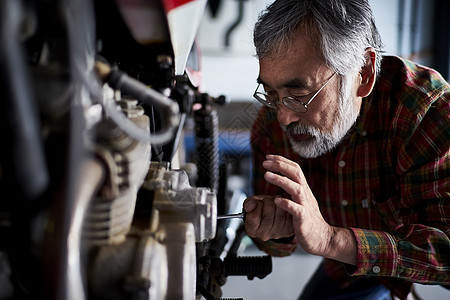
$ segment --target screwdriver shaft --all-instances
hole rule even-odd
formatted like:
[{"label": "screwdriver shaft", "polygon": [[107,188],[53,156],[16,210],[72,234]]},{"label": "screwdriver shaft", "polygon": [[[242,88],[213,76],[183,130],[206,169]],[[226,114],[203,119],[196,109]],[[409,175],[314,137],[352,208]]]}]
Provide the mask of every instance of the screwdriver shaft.
[{"label": "screwdriver shaft", "polygon": [[236,213],[236,214],[220,215],[217,216],[218,221],[220,219],[239,218],[243,219],[244,217],[244,213]]}]

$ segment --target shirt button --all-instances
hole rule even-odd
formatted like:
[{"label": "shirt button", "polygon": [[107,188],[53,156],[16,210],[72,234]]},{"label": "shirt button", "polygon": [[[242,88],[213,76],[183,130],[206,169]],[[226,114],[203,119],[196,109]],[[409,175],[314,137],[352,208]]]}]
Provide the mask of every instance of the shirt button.
[{"label": "shirt button", "polygon": [[363,131],[362,130],[361,135],[365,137],[366,135],[367,137],[367,131]]},{"label": "shirt button", "polygon": [[339,161],[338,165],[340,166],[338,167],[342,167],[341,168],[345,166],[346,165],[345,161],[341,160],[342,161]]},{"label": "shirt button", "polygon": [[368,208],[369,206],[369,200],[367,199],[363,199],[362,202],[362,207],[364,208]]},{"label": "shirt button", "polygon": [[348,201],[346,200],[342,200],[341,203],[341,205],[345,207],[346,206],[348,205]]},{"label": "shirt button", "polygon": [[373,272],[377,274],[381,271],[380,267],[378,266],[374,266],[372,269]]}]

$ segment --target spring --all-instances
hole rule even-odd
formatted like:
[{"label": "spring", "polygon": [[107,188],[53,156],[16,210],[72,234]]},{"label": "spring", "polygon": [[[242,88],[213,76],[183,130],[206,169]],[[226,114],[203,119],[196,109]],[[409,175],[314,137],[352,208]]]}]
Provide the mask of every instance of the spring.
[{"label": "spring", "polygon": [[219,173],[219,161],[218,138],[218,119],[216,111],[212,109],[209,105],[203,105],[202,108],[194,112],[195,128],[195,143],[197,160],[198,176],[196,184],[199,187],[206,187],[210,188],[217,193]]}]

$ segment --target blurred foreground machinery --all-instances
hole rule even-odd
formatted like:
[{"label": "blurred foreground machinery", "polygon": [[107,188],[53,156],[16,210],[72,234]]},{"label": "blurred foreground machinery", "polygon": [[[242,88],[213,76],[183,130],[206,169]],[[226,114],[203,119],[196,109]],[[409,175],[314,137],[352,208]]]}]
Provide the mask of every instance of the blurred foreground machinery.
[{"label": "blurred foreground machinery", "polygon": [[186,173],[182,171],[170,170],[167,164],[152,162],[150,169],[140,194],[142,199],[137,208],[131,229],[128,233],[125,241],[111,245],[106,244],[98,248],[92,259],[90,276],[89,281],[94,299],[128,299],[132,296],[138,299],[195,299],[196,284],[195,277],[197,265],[196,260],[196,243],[214,238],[216,222],[215,216],[216,202],[215,194],[208,189],[202,188],[193,188],[189,185]]},{"label": "blurred foreground machinery", "polygon": [[[92,1],[87,0],[2,0],[0,4],[0,84],[3,96],[0,102],[0,229],[0,299],[216,299],[221,297],[220,287],[231,274],[262,278],[271,271],[270,258],[240,258],[235,255],[243,232],[241,225],[237,239],[226,236],[227,222],[217,224],[216,215],[242,209],[230,204],[224,192],[225,176],[219,176],[219,162],[217,145],[217,117],[213,106],[222,101],[199,91],[195,50],[192,46],[195,29],[190,41],[176,41],[173,27],[187,22],[172,11],[180,5],[177,1],[141,0]],[[172,164],[181,164],[177,153],[186,118],[195,118],[198,159],[190,172],[170,168]],[[191,14],[198,7],[204,6],[205,0],[180,1],[191,5],[187,10],[189,19],[195,14],[198,24],[201,13]],[[187,54],[180,50],[180,45],[187,49]],[[184,33],[181,40],[190,34]]]}]

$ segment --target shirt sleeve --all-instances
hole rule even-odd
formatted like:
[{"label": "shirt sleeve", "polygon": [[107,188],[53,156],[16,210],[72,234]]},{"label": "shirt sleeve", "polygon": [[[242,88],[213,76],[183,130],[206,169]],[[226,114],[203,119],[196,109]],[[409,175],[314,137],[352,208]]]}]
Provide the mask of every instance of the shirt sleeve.
[{"label": "shirt sleeve", "polygon": [[[385,232],[353,228],[351,228],[355,235],[358,243],[358,249],[357,266],[352,270],[348,268],[350,275],[364,275],[385,276],[401,278],[420,283],[429,284],[441,284],[446,285],[450,284],[449,270],[448,266],[449,256],[449,247],[447,235],[435,228],[431,228],[424,226],[419,225],[411,227],[411,232],[417,232],[421,234],[412,234],[402,239]],[[441,251],[436,251],[429,247],[436,247]]]},{"label": "shirt sleeve", "polygon": [[392,139],[393,159],[392,164],[395,169],[398,190],[397,195],[382,202],[373,203],[383,221],[393,230],[388,232],[357,228],[351,228],[356,238],[358,247],[357,266],[352,270],[348,270],[351,275],[371,275],[396,277],[419,283],[450,285],[450,141],[450,94],[448,90],[431,103],[417,101],[425,108],[416,111],[410,107],[400,107],[397,114],[395,135]]}]

